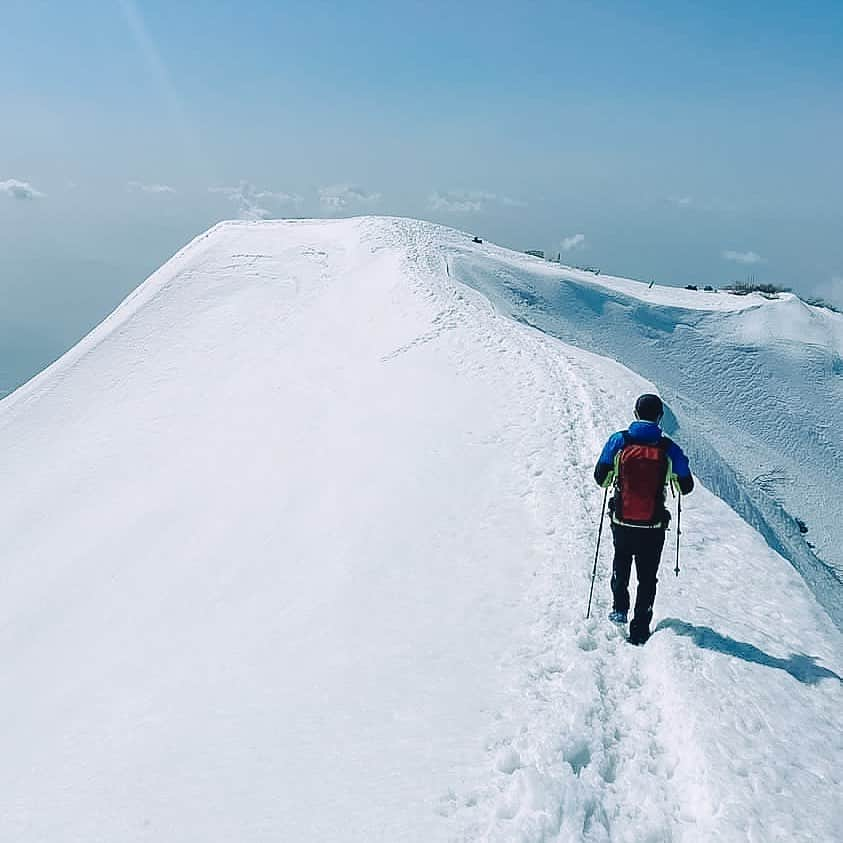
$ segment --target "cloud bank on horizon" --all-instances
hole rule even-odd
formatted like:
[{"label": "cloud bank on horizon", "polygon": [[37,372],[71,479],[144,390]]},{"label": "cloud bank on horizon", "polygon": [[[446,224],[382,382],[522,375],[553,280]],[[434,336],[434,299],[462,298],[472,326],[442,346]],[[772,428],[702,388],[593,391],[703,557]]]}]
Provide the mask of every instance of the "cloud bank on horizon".
[{"label": "cloud bank on horizon", "polygon": [[[237,207],[237,217],[248,220],[267,220],[300,215],[315,216],[321,213],[329,216],[358,213],[380,213],[408,215],[389,207],[389,197],[381,192],[350,183],[340,183],[312,189],[308,195],[290,191],[260,188],[245,179],[234,186],[210,186],[206,193],[221,195]],[[485,215],[491,219],[502,209],[519,209],[528,207],[528,202],[489,190],[434,190],[426,195],[425,206],[447,224],[467,215]],[[843,275],[833,271],[824,279],[815,280],[806,292],[835,306],[843,306]],[[149,196],[188,198],[192,192],[179,189],[165,182],[130,180],[126,183],[129,194]],[[21,202],[47,198],[48,194],[23,179],[12,178],[0,181],[0,194]],[[768,259],[755,250],[723,249],[718,252],[722,260],[748,267],[769,266]],[[582,231],[556,240],[559,251],[569,253],[588,246],[593,252],[594,244]],[[689,196],[681,195],[665,200],[678,208],[702,207]],[[64,180],[65,194],[79,190],[80,184],[74,180]],[[622,270],[618,274],[633,275]]]}]

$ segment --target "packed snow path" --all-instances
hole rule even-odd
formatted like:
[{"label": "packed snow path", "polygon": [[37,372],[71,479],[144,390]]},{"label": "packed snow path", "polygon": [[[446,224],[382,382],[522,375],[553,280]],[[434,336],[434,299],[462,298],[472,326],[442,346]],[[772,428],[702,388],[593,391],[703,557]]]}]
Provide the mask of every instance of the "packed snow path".
[{"label": "packed snow path", "polygon": [[840,840],[842,637],[791,565],[720,500],[700,487],[683,508],[683,572],[677,580],[667,548],[656,609],[657,631],[645,648],[631,648],[607,621],[609,540],[602,549],[594,619],[583,620],[602,495],[589,478],[597,451],[648,384],[618,364],[564,344],[498,314],[487,299],[447,277],[445,263],[460,235],[421,222],[365,219],[342,222],[223,223],[187,247],[56,365],[0,404],[0,526],[2,530],[0,838],[19,841],[147,841],[408,840],[591,841]]}]

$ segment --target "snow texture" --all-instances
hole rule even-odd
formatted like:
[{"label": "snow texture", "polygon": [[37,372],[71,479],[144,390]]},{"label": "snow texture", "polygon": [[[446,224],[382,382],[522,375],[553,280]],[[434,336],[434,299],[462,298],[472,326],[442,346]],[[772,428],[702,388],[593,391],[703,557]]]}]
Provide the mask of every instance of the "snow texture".
[{"label": "snow texture", "polygon": [[[676,579],[666,550],[653,636],[644,649],[631,647],[607,620],[609,541],[603,537],[593,619],[584,618],[602,496],[589,475],[605,436],[626,424],[634,396],[652,385],[623,366],[512,320],[453,277],[457,268],[476,285],[531,281],[535,265],[486,246],[473,247],[461,234],[415,221],[365,218],[355,220],[224,223],[198,238],[143,284],[96,330],[49,369],[0,403],[0,527],[5,542],[1,556],[0,839],[20,841],[523,841],[841,840],[841,635],[795,568],[729,506],[701,485],[684,506],[682,574]],[[742,332],[757,303],[718,297],[723,322]],[[733,424],[708,443],[728,465]],[[674,412],[682,445],[693,445],[682,402]],[[649,319],[675,320],[674,303],[653,303]],[[640,343],[636,319],[627,319],[628,343]],[[600,309],[623,308],[603,291]],[[599,288],[572,280],[595,298]]]}]

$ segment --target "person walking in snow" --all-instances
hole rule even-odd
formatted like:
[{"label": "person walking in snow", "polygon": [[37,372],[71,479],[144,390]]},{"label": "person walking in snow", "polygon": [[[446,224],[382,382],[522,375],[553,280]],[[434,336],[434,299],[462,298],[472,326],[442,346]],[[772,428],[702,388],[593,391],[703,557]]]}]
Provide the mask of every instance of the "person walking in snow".
[{"label": "person walking in snow", "polygon": [[657,585],[657,573],[670,515],[665,505],[666,485],[683,495],[692,492],[694,485],[687,458],[679,446],[663,434],[660,425],[664,411],[662,400],[652,393],[638,397],[635,406],[635,420],[628,429],[612,435],[602,450],[594,471],[594,480],[602,487],[615,486],[609,505],[614,545],[612,582],[613,606],[609,619],[617,623],[626,623],[630,605],[629,584],[632,563],[634,558],[638,582],[634,613],[629,632],[629,642],[642,645],[650,637],[650,626]]}]

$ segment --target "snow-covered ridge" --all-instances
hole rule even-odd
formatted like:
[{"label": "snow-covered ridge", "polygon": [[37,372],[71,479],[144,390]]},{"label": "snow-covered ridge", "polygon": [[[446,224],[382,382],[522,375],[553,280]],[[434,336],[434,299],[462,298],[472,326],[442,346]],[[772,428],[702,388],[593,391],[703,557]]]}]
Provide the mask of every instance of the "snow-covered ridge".
[{"label": "snow-covered ridge", "polygon": [[[583,620],[602,496],[589,475],[607,433],[626,425],[635,395],[653,386],[620,364],[567,344],[503,315],[484,296],[447,275],[484,260],[501,279],[524,285],[517,255],[475,245],[457,232],[406,219],[223,223],[179,253],[63,359],[0,404],[0,584],[0,840],[33,841],[425,841],[835,840],[839,835],[843,639],[794,568],[703,484],[684,506],[682,574],[674,578],[668,551],[656,606],[656,633],[644,649],[631,648],[606,621],[609,550],[604,537],[593,619]],[[682,445],[692,444],[678,404]]]},{"label": "snow-covered ridge", "polygon": [[838,493],[843,452],[843,315],[808,305],[789,293],[771,301],[757,294],[745,297],[643,285],[559,268],[494,246],[479,247],[458,243],[448,260],[452,276],[480,290],[505,312],[563,340],[615,358],[653,382],[671,407],[668,428],[686,441],[697,473],[796,566],[839,625],[843,625],[841,574],[843,570],[843,504]]}]

